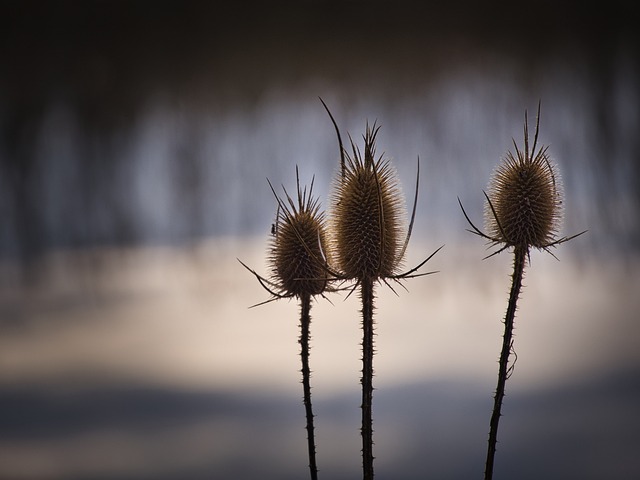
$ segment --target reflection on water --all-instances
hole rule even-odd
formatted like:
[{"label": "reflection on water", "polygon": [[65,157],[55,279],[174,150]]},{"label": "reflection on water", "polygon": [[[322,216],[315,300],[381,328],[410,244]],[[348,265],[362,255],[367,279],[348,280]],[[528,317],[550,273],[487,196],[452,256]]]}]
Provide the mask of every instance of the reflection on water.
[{"label": "reflection on water", "polygon": [[[249,310],[250,305],[265,298],[265,292],[235,260],[236,256],[262,270],[265,239],[228,238],[183,248],[99,249],[52,254],[39,265],[42,284],[4,288],[1,301],[0,473],[7,478],[300,478],[306,467],[297,337],[297,304],[283,300]],[[573,260],[569,244],[558,253],[562,261],[534,252],[516,322],[517,369],[508,383],[497,475],[522,478],[600,478],[615,466],[618,478],[634,478],[640,471],[637,449],[640,356],[637,349],[640,277],[637,269]],[[483,246],[473,239],[448,246],[430,262],[439,274],[413,280],[398,298],[386,288],[379,289],[374,415],[379,476],[410,479],[425,474],[439,478],[461,479],[481,475],[509,273],[508,254],[482,262]],[[359,327],[357,298],[316,303],[312,311],[312,362],[319,463],[328,478],[353,478],[359,475]],[[417,235],[410,254],[415,258],[434,248]]]}]

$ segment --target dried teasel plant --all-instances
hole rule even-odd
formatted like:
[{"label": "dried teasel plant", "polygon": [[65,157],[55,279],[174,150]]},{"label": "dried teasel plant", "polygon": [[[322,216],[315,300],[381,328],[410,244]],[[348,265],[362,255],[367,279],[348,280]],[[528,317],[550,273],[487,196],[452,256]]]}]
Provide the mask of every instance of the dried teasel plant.
[{"label": "dried teasel plant", "polygon": [[557,167],[549,160],[548,147],[542,146],[536,151],[539,130],[540,108],[539,103],[533,144],[530,151],[527,114],[525,110],[524,131],[524,151],[520,150],[514,140],[515,155],[509,151],[504,160],[496,169],[489,184],[488,193],[484,192],[486,201],[485,210],[485,222],[488,233],[483,232],[472,223],[459,199],[460,206],[467,221],[471,227],[469,231],[489,241],[491,246],[502,246],[498,250],[489,255],[485,259],[510,248],[514,249],[514,266],[507,310],[504,321],[505,329],[499,363],[498,382],[494,398],[494,405],[491,417],[485,472],[485,480],[492,479],[497,440],[497,435],[506,382],[512,373],[514,365],[509,366],[509,356],[513,351],[513,329],[516,310],[526,263],[532,248],[543,250],[554,256],[550,249],[581,235],[584,231],[576,235],[558,238],[562,216],[562,190]]},{"label": "dried teasel plant", "polygon": [[405,207],[396,172],[388,160],[382,155],[376,158],[375,145],[376,137],[380,127],[375,124],[370,128],[367,123],[363,155],[349,136],[353,153],[347,154],[343,146],[339,129],[325,102],[320,99],[328,113],[337,133],[341,161],[340,170],[335,182],[332,203],[330,251],[334,261],[331,275],[336,279],[355,282],[350,294],[359,286],[362,303],[363,352],[362,361],[362,441],[363,479],[368,480],[374,477],[373,460],[372,386],[374,345],[374,319],[373,315],[375,299],[374,285],[381,280],[392,289],[390,281],[399,283],[403,280],[433,273],[416,273],[441,247],[413,269],[400,273],[413,226],[418,193],[419,177],[419,164],[416,179],[416,189],[410,224],[405,228]]},{"label": "dried teasel plant", "polygon": [[327,260],[328,242],[324,215],[320,208],[319,200],[313,197],[313,179],[308,192],[300,187],[298,169],[296,166],[297,204],[282,186],[286,201],[280,198],[269,181],[269,185],[276,199],[278,207],[275,222],[272,227],[272,234],[268,257],[271,271],[271,279],[266,279],[239,260],[242,265],[254,275],[265,290],[271,294],[271,298],[254,306],[261,305],[282,298],[298,298],[300,303],[300,335],[303,393],[303,402],[305,407],[309,465],[311,479],[316,480],[318,476],[310,379],[311,374],[309,362],[310,348],[311,298],[333,290]]}]

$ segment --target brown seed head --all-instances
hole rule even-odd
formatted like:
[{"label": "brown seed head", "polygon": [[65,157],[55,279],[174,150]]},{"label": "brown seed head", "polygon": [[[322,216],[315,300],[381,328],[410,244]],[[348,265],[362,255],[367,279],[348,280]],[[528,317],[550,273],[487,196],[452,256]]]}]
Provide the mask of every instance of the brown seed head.
[{"label": "brown seed head", "polygon": [[325,255],[327,248],[326,232],[324,216],[320,211],[318,201],[311,198],[311,189],[308,198],[298,187],[298,208],[287,194],[288,206],[279,201],[279,209],[275,229],[270,248],[270,260],[273,284],[278,286],[281,296],[289,296],[316,295],[321,294],[327,289],[328,277]]},{"label": "brown seed head", "polygon": [[387,160],[381,156],[375,161],[375,139],[379,128],[374,125],[372,129],[367,125],[365,137],[364,159],[352,142],[353,155],[346,157],[344,175],[340,174],[337,179],[332,201],[333,211],[331,226],[333,231],[332,250],[340,273],[346,278],[365,279],[375,279],[389,277],[397,273],[401,263],[403,254],[404,214],[404,201],[398,184],[396,172]]},{"label": "brown seed head", "polygon": [[537,127],[532,151],[529,153],[526,114],[525,115],[525,146],[524,153],[515,146],[516,154],[508,152],[506,157],[494,172],[488,188],[488,202],[485,208],[486,226],[489,236],[509,246],[545,248],[554,242],[562,219],[562,191],[557,168],[551,162],[547,153],[547,147],[543,147],[535,154],[535,149],[538,131]]}]

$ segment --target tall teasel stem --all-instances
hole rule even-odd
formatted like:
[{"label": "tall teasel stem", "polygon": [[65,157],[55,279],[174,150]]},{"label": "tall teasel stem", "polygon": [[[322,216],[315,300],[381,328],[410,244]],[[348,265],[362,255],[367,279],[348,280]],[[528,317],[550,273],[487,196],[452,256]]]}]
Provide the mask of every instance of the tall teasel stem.
[{"label": "tall teasel stem", "polygon": [[324,216],[320,210],[318,201],[312,197],[313,180],[308,192],[300,188],[298,172],[296,167],[297,193],[297,203],[284,190],[286,202],[279,198],[270,182],[269,183],[278,204],[276,223],[272,227],[272,239],[269,256],[271,271],[271,279],[265,279],[240,261],[257,278],[259,282],[271,295],[270,299],[258,305],[282,298],[298,298],[300,302],[300,352],[302,367],[303,401],[305,409],[309,466],[311,480],[317,480],[318,474],[316,459],[314,420],[311,399],[310,368],[309,362],[310,350],[310,314],[312,297],[317,295],[324,296],[325,292],[332,291],[325,229]]},{"label": "tall teasel stem", "polygon": [[317,480],[318,471],[316,463],[316,454],[314,424],[314,418],[311,400],[311,392],[310,379],[311,375],[309,363],[310,339],[310,327],[311,319],[310,315],[311,303],[311,297],[308,293],[300,296],[301,315],[300,320],[300,327],[301,331],[299,341],[301,348],[300,352],[302,367],[303,401],[305,409],[308,451],[310,475],[312,480]]},{"label": "tall teasel stem", "polygon": [[498,426],[501,415],[501,409],[503,400],[505,393],[505,387],[506,381],[509,375],[509,357],[513,347],[513,332],[515,315],[523,278],[526,260],[529,252],[527,248],[516,247],[514,253],[514,269],[512,277],[512,284],[504,323],[505,325],[502,348],[500,356],[499,365],[498,381],[494,398],[494,404],[490,422],[490,429],[486,462],[485,469],[485,480],[491,480],[493,473],[494,458],[496,450]]},{"label": "tall teasel stem", "polygon": [[334,202],[334,237],[338,265],[345,277],[355,279],[360,287],[362,306],[362,327],[363,331],[362,352],[362,423],[361,427],[363,476],[365,480],[373,479],[374,473],[372,406],[373,386],[374,326],[374,283],[392,274],[399,262],[402,243],[399,235],[402,210],[402,201],[393,172],[388,162],[381,160],[375,161],[375,139],[378,128],[367,128],[365,136],[364,159],[353,147],[353,157],[349,157],[344,177],[340,177]]},{"label": "tall teasel stem", "polygon": [[373,387],[373,367],[374,345],[374,321],[373,317],[374,303],[374,281],[371,279],[363,279],[361,283],[362,311],[362,322],[363,336],[362,349],[363,353],[362,360],[362,402],[361,406],[362,412],[362,428],[361,426],[362,440],[363,478],[370,479],[374,477],[373,464],[373,430],[372,409]]},{"label": "tall teasel stem", "polygon": [[362,423],[361,427],[362,445],[363,479],[368,480],[374,479],[373,430],[372,410],[373,382],[375,283],[381,281],[390,286],[389,280],[397,281],[427,274],[415,274],[439,249],[413,269],[403,273],[398,273],[409,241],[415,215],[418,179],[416,179],[416,194],[410,224],[406,229],[404,203],[396,173],[389,161],[375,155],[375,140],[380,127],[367,125],[364,139],[364,156],[351,140],[352,154],[348,155],[344,150],[339,130],[327,106],[322,102],[334,125],[338,138],[341,161],[339,174],[336,179],[333,201],[331,248],[336,270],[331,272],[335,278],[343,280],[355,280],[354,290],[359,285],[362,303],[362,327],[363,331],[362,354]]},{"label": "tall teasel stem", "polygon": [[560,180],[557,170],[550,160],[545,146],[536,151],[539,128],[540,108],[539,104],[533,145],[530,151],[527,115],[525,110],[524,133],[524,150],[519,149],[514,140],[515,154],[509,152],[494,173],[489,186],[489,194],[485,193],[486,202],[485,213],[488,234],[481,231],[472,223],[459,200],[464,215],[471,227],[469,231],[487,240],[493,245],[503,245],[486,259],[513,246],[514,252],[514,266],[511,288],[505,320],[505,329],[499,363],[498,381],[494,399],[494,405],[490,421],[490,429],[485,470],[485,480],[492,480],[498,429],[506,382],[513,370],[513,364],[509,368],[509,357],[513,349],[513,329],[516,310],[526,263],[532,247],[543,250],[553,255],[549,249],[577,237],[584,232],[568,237],[556,238],[562,215],[562,194]]}]

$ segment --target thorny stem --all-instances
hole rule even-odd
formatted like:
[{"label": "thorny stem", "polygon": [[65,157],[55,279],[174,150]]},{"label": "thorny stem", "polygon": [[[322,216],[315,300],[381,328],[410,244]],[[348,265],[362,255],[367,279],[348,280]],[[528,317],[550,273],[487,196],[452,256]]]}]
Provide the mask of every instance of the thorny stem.
[{"label": "thorny stem", "polygon": [[514,269],[512,279],[512,283],[507,310],[505,318],[505,328],[501,353],[499,363],[499,368],[498,381],[494,399],[494,405],[490,423],[490,429],[485,470],[485,480],[491,480],[493,475],[494,458],[496,450],[498,426],[501,414],[501,409],[503,400],[505,393],[505,384],[507,379],[510,374],[508,365],[509,361],[509,356],[512,350],[513,342],[513,329],[518,297],[521,289],[526,259],[528,255],[528,247],[516,246],[514,253]]},{"label": "thorny stem", "polygon": [[363,354],[362,361],[363,365],[362,374],[362,426],[361,430],[362,438],[363,476],[363,480],[372,480],[374,477],[373,462],[374,458],[373,453],[372,397],[373,393],[372,379],[373,375],[374,335],[373,307],[374,301],[374,283],[373,279],[364,279],[361,281],[363,342]]},{"label": "thorny stem", "polygon": [[299,342],[301,346],[302,376],[303,390],[304,394],[303,401],[305,408],[308,451],[310,475],[312,480],[317,480],[317,473],[315,441],[314,430],[314,417],[312,408],[311,395],[309,357],[310,323],[311,295],[305,294],[300,297],[301,311],[301,317],[300,322],[301,332]]}]

